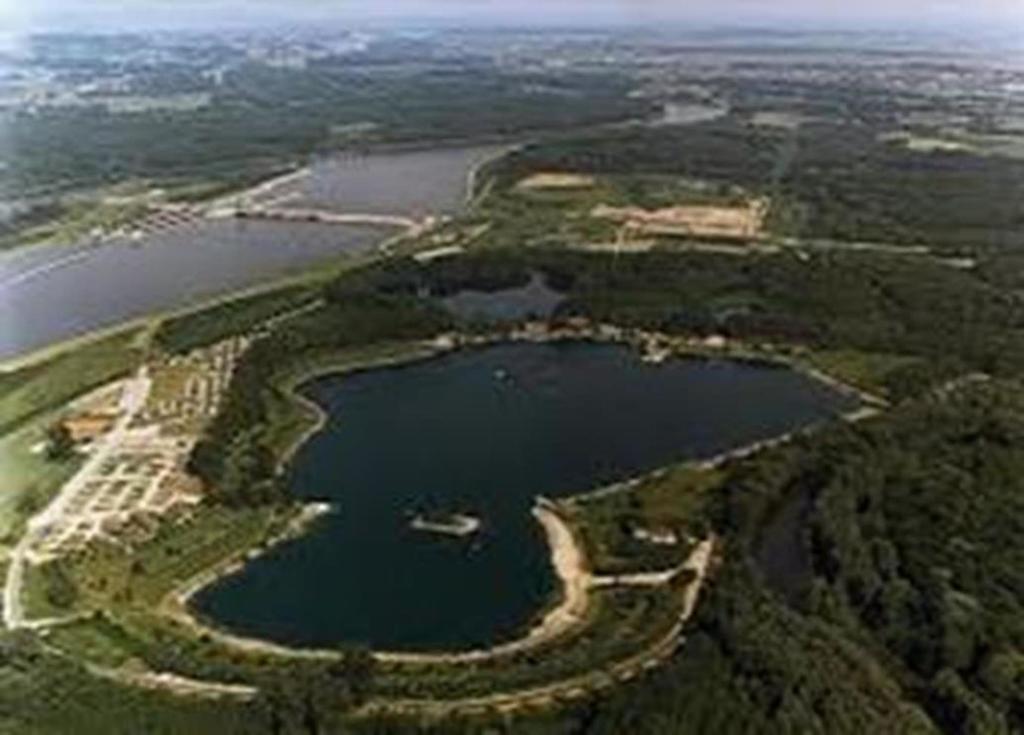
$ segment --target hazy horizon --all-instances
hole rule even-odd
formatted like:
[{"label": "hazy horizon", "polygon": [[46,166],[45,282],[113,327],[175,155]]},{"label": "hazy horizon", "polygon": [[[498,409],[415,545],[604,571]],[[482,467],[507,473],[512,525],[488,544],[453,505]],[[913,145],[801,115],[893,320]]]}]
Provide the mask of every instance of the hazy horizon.
[{"label": "hazy horizon", "polygon": [[115,0],[33,0],[30,7],[21,0],[0,0],[0,27],[9,32],[59,30],[109,31],[169,28],[264,27],[279,23],[344,25],[371,24],[408,24],[634,26],[669,24],[736,27],[749,26],[833,30],[879,29],[908,31],[994,29],[1023,38],[1024,3],[1014,0],[975,0],[969,4],[950,0],[867,0],[854,4],[828,0],[697,0],[684,4],[667,0],[626,1],[622,0],[520,0],[514,3],[491,0],[391,0],[381,3],[355,4],[330,0]]}]

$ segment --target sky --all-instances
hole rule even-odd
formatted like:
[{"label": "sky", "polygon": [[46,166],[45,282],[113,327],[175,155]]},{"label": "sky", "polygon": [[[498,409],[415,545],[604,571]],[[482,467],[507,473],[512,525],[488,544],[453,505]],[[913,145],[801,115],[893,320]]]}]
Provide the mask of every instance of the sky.
[{"label": "sky", "polygon": [[351,0],[0,0],[0,31],[59,28],[64,29],[115,30],[124,28],[269,25],[283,22],[341,24],[427,21],[473,24],[626,24],[638,25],[676,22],[681,24],[762,26],[795,24],[823,28],[868,27],[944,27],[985,26],[1024,29],[1024,0]]}]

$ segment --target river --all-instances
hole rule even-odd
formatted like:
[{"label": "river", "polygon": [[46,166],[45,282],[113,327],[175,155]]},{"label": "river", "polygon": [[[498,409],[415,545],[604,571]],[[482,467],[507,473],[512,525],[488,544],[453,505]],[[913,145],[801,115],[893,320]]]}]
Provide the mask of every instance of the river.
[{"label": "river", "polygon": [[[153,313],[176,308],[309,269],[348,255],[368,252],[395,233],[395,229],[293,222],[203,220],[136,241],[114,240],[97,245],[35,246],[0,253],[0,360],[9,359],[52,344]],[[345,213],[394,214],[418,218],[430,214],[454,214],[465,204],[470,169],[499,150],[493,147],[466,147],[339,156],[314,161],[307,176],[295,178],[279,187],[266,187],[260,197],[291,198],[283,206],[317,207]]]}]

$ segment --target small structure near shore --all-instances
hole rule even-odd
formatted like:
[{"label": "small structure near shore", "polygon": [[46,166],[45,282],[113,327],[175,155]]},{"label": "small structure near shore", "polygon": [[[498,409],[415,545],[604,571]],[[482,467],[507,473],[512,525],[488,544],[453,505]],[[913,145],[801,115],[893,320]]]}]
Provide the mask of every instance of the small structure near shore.
[{"label": "small structure near shore", "polygon": [[411,529],[457,537],[466,537],[476,533],[481,528],[481,522],[479,518],[466,514],[431,513],[415,515],[410,524]]},{"label": "small structure near shore", "polygon": [[632,536],[635,540],[653,545],[666,546],[673,546],[678,545],[679,541],[678,535],[672,530],[667,528],[655,528],[635,527],[632,531]]},{"label": "small structure near shore", "polygon": [[641,360],[645,363],[657,365],[666,361],[672,354],[671,348],[657,339],[648,339],[643,343]]},{"label": "small structure near shore", "polygon": [[60,425],[66,430],[71,441],[76,444],[91,442],[110,431],[116,423],[118,415],[112,412],[102,413],[85,413],[65,418]]}]

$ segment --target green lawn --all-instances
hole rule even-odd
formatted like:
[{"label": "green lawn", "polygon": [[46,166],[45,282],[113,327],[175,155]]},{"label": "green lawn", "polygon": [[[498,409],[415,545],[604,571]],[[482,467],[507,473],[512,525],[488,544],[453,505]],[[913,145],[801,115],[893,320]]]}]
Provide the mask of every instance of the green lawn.
[{"label": "green lawn", "polygon": [[122,606],[147,608],[157,605],[167,593],[196,574],[212,567],[240,552],[260,546],[266,539],[290,514],[270,508],[232,510],[220,507],[208,507],[191,517],[168,520],[160,525],[155,534],[129,551],[120,546],[93,544],[87,551],[75,556],[71,562],[73,573],[85,606],[91,609]]},{"label": "green lawn", "polygon": [[903,355],[883,353],[871,353],[852,350],[823,350],[811,352],[807,357],[807,361],[814,367],[853,386],[882,397],[887,397],[890,389],[888,380],[898,372],[905,370],[921,363],[921,358]]},{"label": "green lawn", "polygon": [[[574,502],[567,504],[593,570],[599,573],[622,573],[663,569],[682,562],[689,550],[688,536],[703,536],[702,512],[709,493],[721,486],[723,473],[717,470],[703,470],[684,464],[654,472],[643,479],[637,487],[601,497]],[[635,539],[632,534],[635,528],[673,531],[680,541],[674,545],[658,545]]]},{"label": "green lawn", "polygon": [[43,438],[45,429],[56,417],[56,413],[43,413],[20,428],[0,437],[0,543],[12,545],[20,534],[22,526],[31,515],[41,509],[78,467],[81,460],[77,458],[60,461],[50,461],[41,452],[33,451]]},{"label": "green lawn", "polygon": [[121,628],[101,615],[89,618],[85,618],[51,629],[48,635],[48,642],[62,650],[73,651],[84,659],[101,666],[118,667],[123,665],[131,659],[131,642]]},{"label": "green lawn", "polygon": [[144,350],[139,343],[145,329],[139,328],[124,331],[58,355],[42,362],[10,372],[0,374],[0,434],[9,431],[31,418],[40,414],[65,405],[74,398],[104,384],[126,375],[139,366],[144,358]]},{"label": "green lawn", "polygon": [[149,212],[144,198],[140,199],[111,202],[100,200],[77,202],[63,205],[53,218],[26,227],[0,237],[0,249],[15,247],[28,244],[48,243],[59,245],[75,243],[90,237],[96,232],[108,233],[142,219]]}]

